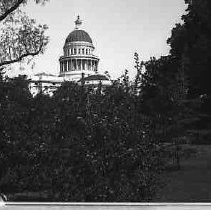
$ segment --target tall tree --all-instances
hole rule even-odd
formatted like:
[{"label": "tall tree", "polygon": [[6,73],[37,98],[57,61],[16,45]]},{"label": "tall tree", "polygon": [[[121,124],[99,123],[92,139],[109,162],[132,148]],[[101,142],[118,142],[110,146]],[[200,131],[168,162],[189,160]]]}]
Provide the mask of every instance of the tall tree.
[{"label": "tall tree", "polygon": [[187,14],[182,16],[183,24],[178,24],[173,28],[171,37],[167,40],[171,47],[171,54],[177,58],[181,63],[183,58],[187,59],[186,60],[186,73],[188,77],[189,81],[189,97],[195,97],[206,94],[211,94],[211,88],[209,79],[211,75],[210,66],[211,68],[211,53],[210,55],[211,47],[211,25],[210,21],[211,17],[211,2],[208,0],[187,0],[184,2],[188,5],[187,10]]},{"label": "tall tree", "polygon": [[[170,53],[180,64],[183,68],[184,74],[187,78],[188,84],[188,98],[193,101],[189,101],[194,108],[195,114],[195,119],[192,123],[194,126],[193,132],[197,132],[198,137],[200,132],[202,138],[198,138],[196,140],[210,139],[210,135],[211,131],[210,127],[211,117],[210,113],[211,101],[211,87],[210,83],[211,71],[210,72],[211,64],[211,21],[210,23],[211,15],[211,2],[208,0],[185,0],[187,7],[186,14],[182,16],[183,24],[176,24],[175,28],[173,28],[171,37],[167,41],[171,47]],[[204,133],[209,133],[209,135],[204,135]]]},{"label": "tall tree", "polygon": [[[48,42],[48,38],[45,34],[45,30],[47,29],[47,25],[37,25],[35,20],[29,18],[26,14],[21,11],[21,7],[27,4],[28,0],[1,0],[0,3],[0,36],[1,40],[0,45],[0,67],[4,67],[10,64],[18,62],[30,56],[34,56],[44,52],[44,50]],[[44,4],[47,0],[35,0],[36,3]]]}]

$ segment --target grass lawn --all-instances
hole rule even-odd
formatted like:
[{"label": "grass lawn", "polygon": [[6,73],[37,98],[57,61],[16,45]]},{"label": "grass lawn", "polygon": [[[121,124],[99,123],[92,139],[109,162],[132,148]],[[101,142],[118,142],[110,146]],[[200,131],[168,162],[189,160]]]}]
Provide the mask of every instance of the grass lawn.
[{"label": "grass lawn", "polygon": [[166,185],[160,190],[158,192],[154,198],[152,202],[211,202],[211,145],[194,145],[189,147],[196,149],[197,153],[193,156],[187,159],[181,161],[181,169],[177,171],[166,172],[162,178]]}]

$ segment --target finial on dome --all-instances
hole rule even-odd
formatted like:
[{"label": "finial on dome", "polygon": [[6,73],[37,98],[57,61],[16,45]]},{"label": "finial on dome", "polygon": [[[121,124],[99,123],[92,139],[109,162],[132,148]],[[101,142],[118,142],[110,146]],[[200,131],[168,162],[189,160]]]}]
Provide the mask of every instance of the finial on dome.
[{"label": "finial on dome", "polygon": [[75,22],[75,29],[78,29],[79,27],[82,23],[81,19],[80,21],[80,16],[78,14],[77,19]]}]

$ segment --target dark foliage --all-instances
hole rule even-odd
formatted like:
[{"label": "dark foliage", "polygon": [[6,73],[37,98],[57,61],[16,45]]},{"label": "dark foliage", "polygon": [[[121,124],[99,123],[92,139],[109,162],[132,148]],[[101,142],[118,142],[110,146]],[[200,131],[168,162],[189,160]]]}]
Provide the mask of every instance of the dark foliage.
[{"label": "dark foliage", "polygon": [[163,168],[164,164],[161,147],[150,134],[149,121],[140,110],[140,98],[131,91],[131,87],[126,80],[124,84],[117,83],[103,91],[99,85],[97,90],[85,88],[69,82],[63,84],[55,93],[53,97],[40,94],[33,98],[30,94],[27,82],[21,77],[6,81],[1,81],[2,90],[1,99],[2,124],[1,129],[1,168],[2,168],[0,185],[3,192],[11,194],[23,192],[44,192],[47,201],[149,201],[157,187],[159,175]]},{"label": "dark foliage", "polygon": [[[182,16],[183,24],[177,24],[175,28],[172,30],[172,34],[168,41],[171,47],[171,54],[183,67],[188,83],[187,82],[188,91],[187,98],[189,99],[189,103],[195,112],[190,123],[192,123],[192,127],[190,133],[198,139],[193,141],[198,143],[202,142],[205,134],[208,138],[211,132],[210,109],[211,105],[209,100],[211,92],[211,88],[210,81],[211,73],[210,69],[211,65],[211,59],[210,55],[211,47],[211,25],[210,21],[211,17],[211,4],[209,0],[193,0],[191,1],[185,1],[187,5],[187,13]],[[207,143],[210,141],[208,139]]]}]

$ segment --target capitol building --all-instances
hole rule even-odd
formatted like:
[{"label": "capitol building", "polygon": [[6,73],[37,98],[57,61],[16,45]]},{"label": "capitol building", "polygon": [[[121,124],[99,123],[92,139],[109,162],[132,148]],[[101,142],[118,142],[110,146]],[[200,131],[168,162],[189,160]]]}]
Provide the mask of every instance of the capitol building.
[{"label": "capitol building", "polygon": [[82,22],[78,16],[75,22],[75,28],[67,37],[64,44],[63,51],[63,55],[59,57],[60,68],[59,75],[48,74],[44,72],[35,75],[30,78],[30,88],[33,95],[37,94],[39,92],[47,93],[47,94],[51,93],[55,90],[65,81],[71,81],[80,84],[97,86],[100,82],[103,86],[107,86],[111,85],[111,81],[106,75],[98,73],[98,69],[99,59],[94,53],[95,48],[93,42],[91,38],[87,32],[81,29]]},{"label": "capitol building", "polygon": [[75,30],[72,31],[68,36],[65,41],[65,43],[63,49],[64,54],[60,57],[59,62],[60,60],[60,76],[67,78],[74,81],[80,79],[83,73],[85,77],[91,75],[96,74],[98,71],[98,67],[99,59],[98,57],[94,55],[94,46],[92,40],[89,35],[86,31],[80,29],[80,27],[82,23],[79,16],[75,22]]}]

